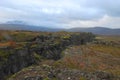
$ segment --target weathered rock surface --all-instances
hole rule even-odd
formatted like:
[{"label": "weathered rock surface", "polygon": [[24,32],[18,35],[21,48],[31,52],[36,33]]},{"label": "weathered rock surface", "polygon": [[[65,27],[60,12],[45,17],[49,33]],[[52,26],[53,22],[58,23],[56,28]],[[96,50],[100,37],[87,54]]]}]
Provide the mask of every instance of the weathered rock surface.
[{"label": "weathered rock surface", "polygon": [[10,55],[9,56],[7,60],[8,61],[4,61],[6,62],[2,64],[0,68],[0,80],[4,80],[2,79],[7,75],[9,75],[17,72],[23,68],[29,66],[33,64],[35,64],[35,60],[34,56],[30,53],[28,49],[24,49],[20,50],[11,50],[14,52]]}]

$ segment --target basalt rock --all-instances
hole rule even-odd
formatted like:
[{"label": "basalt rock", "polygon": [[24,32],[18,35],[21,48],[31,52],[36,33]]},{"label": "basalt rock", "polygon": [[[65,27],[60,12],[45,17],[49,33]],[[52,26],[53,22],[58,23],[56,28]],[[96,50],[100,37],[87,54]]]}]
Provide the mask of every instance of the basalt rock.
[{"label": "basalt rock", "polygon": [[[1,65],[0,70],[0,80],[4,80],[5,76],[8,75],[13,74],[17,72],[23,68],[31,65],[36,63],[35,60],[35,59],[31,53],[30,53],[28,49],[24,49],[16,50],[12,49],[12,54],[8,56],[7,60]],[[9,53],[9,50],[8,51]]]}]

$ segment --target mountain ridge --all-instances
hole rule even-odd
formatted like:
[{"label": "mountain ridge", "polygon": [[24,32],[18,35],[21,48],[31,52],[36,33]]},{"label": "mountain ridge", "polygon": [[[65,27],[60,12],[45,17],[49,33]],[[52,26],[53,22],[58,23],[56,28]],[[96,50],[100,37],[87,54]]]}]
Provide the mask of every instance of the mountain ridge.
[{"label": "mountain ridge", "polygon": [[51,31],[49,32],[53,31],[52,32],[61,30],[57,28],[51,28],[39,26],[30,25],[24,24],[0,24],[0,30],[22,30],[35,31]]},{"label": "mountain ridge", "polygon": [[0,24],[0,30],[22,30],[35,31],[39,31],[52,32],[61,31],[76,32],[91,32],[95,34],[104,35],[120,35],[120,28],[116,29],[114,29],[103,27],[93,27],[85,28],[79,27],[67,29],[59,28],[52,28],[40,26],[37,26],[25,24],[17,24],[7,23],[3,23],[5,24]]},{"label": "mountain ridge", "polygon": [[120,35],[120,29],[118,28],[119,29],[114,29],[103,27],[93,27],[89,28],[74,28],[68,29],[68,31],[73,32],[91,32],[95,34],[108,35]]}]

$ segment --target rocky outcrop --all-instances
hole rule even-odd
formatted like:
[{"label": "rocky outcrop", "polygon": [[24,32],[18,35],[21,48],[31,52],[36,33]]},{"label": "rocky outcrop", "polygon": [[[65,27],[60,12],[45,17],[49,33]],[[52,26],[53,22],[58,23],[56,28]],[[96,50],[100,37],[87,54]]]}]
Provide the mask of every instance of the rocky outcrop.
[{"label": "rocky outcrop", "polygon": [[36,63],[35,60],[34,56],[33,56],[29,50],[30,49],[25,48],[27,49],[13,50],[15,49],[9,49],[5,50],[9,52],[11,50],[12,52],[12,54],[8,56],[7,60],[2,64],[1,63],[0,70],[0,79],[3,80],[4,80],[5,76],[8,75],[13,74],[17,72],[23,68],[31,65]]},{"label": "rocky outcrop", "polygon": [[[10,53],[5,59],[6,59],[5,62],[3,62],[0,66],[0,79],[3,80],[4,80],[6,76],[13,74],[17,72],[23,68],[31,65],[36,63],[39,57],[42,57],[42,59],[51,59],[56,60],[60,59],[63,55],[61,54],[64,49],[68,46],[73,45],[85,44],[87,42],[92,41],[92,40],[94,37],[95,36],[90,33],[76,33],[72,34],[66,34],[63,36],[62,34],[61,36],[59,35],[56,36],[50,35],[45,36],[41,35],[43,36],[38,36],[26,42],[26,45],[21,48],[5,48],[7,49],[3,51],[5,52]],[[33,54],[38,54],[36,55]],[[4,54],[3,52],[2,54]]]}]

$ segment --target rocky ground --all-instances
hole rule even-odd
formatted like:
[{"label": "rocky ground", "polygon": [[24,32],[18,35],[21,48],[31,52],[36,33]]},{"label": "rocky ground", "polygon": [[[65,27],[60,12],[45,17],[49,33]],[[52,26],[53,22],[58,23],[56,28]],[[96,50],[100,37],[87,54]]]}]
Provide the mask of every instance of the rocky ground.
[{"label": "rocky ground", "polygon": [[111,74],[100,71],[96,72],[87,72],[74,69],[68,69],[64,68],[66,69],[55,68],[51,66],[47,65],[41,65],[43,66],[39,65],[41,66],[34,66],[24,69],[23,70],[19,72],[14,75],[9,79],[7,80],[113,80],[113,78],[114,78]]}]

